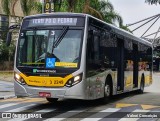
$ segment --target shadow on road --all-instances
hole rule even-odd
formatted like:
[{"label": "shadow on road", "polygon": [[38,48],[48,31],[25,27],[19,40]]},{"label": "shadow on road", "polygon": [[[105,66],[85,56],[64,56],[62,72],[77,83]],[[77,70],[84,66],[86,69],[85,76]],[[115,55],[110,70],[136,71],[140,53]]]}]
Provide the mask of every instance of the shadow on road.
[{"label": "shadow on road", "polygon": [[[142,94],[137,94],[137,92],[128,92],[128,93],[116,95],[117,96],[112,96],[109,101],[108,101],[104,103],[101,99],[91,100],[85,100],[69,99],[61,100],[54,103],[48,103],[50,102],[43,104],[48,107],[52,107],[61,109],[62,107],[63,111],[66,107],[66,109],[71,108],[81,108],[86,107],[84,108],[94,107],[107,105],[111,105],[118,101],[128,98],[130,98],[137,95],[144,95]],[[143,93],[145,94],[149,93],[147,92]]]}]

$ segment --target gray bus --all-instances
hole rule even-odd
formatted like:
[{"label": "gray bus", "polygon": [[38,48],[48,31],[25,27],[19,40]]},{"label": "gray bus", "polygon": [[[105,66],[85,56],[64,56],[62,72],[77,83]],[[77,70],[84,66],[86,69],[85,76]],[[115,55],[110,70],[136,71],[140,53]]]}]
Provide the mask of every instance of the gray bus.
[{"label": "gray bus", "polygon": [[[15,93],[17,97],[41,97],[45,98],[50,102],[56,101],[60,98],[75,99],[93,100],[99,98],[107,101],[111,96],[135,90],[140,93],[143,93],[144,87],[152,84],[152,44],[144,40],[137,37],[130,33],[119,28],[104,22],[90,15],[77,13],[52,13],[50,14],[44,14],[28,16],[23,19],[16,47],[14,69],[14,80]],[[9,32],[7,42],[9,45],[12,32]]]}]

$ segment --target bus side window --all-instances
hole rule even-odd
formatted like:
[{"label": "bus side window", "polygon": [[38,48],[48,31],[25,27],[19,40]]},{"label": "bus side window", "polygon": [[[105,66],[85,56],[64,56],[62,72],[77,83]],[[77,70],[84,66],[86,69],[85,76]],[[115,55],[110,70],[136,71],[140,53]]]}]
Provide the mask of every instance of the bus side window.
[{"label": "bus side window", "polygon": [[88,71],[92,70],[96,70],[100,68],[100,40],[99,42],[100,37],[96,35],[93,31],[94,30],[90,30],[89,32],[87,44],[87,65]]}]

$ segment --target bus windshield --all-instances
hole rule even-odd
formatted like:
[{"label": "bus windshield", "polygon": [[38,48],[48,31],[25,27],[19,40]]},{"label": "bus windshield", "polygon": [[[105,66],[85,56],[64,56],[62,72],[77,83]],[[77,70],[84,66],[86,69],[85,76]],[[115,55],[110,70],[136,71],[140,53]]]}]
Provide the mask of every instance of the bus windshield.
[{"label": "bus windshield", "polygon": [[19,41],[17,53],[17,66],[22,67],[27,67],[52,68],[78,68],[78,66],[80,62],[80,54],[82,38],[82,30],[80,29],[69,29],[69,27],[62,27],[64,28],[54,29],[36,29],[22,30]]}]

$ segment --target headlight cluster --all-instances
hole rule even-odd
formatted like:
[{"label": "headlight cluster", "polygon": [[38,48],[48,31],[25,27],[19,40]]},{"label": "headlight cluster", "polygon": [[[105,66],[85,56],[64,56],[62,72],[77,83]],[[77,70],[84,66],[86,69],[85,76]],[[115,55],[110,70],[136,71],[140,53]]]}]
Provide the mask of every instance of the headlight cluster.
[{"label": "headlight cluster", "polygon": [[66,84],[67,87],[71,87],[77,84],[82,81],[82,74],[79,75],[74,77],[68,80]]},{"label": "headlight cluster", "polygon": [[25,85],[26,84],[25,81],[19,74],[15,73],[14,72],[14,76],[15,80],[21,84]]}]

